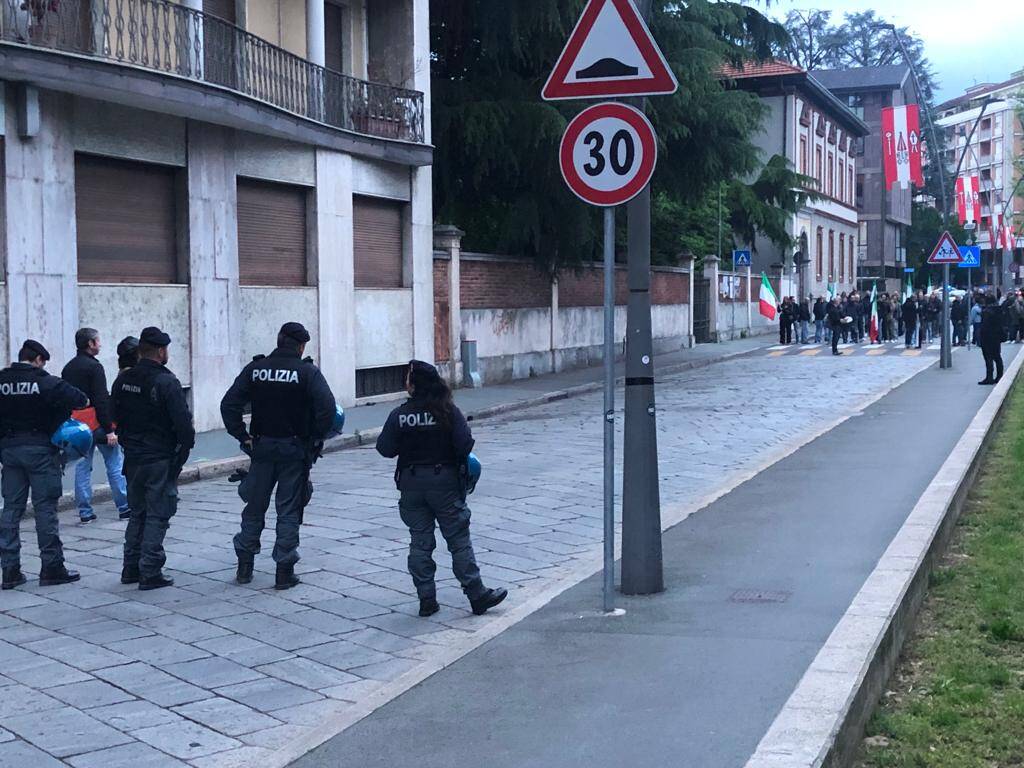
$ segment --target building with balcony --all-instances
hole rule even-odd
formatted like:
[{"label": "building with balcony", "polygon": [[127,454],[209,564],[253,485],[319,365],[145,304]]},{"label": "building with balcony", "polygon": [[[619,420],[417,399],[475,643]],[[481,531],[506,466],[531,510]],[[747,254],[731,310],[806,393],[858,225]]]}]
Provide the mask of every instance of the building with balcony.
[{"label": "building with balcony", "polygon": [[914,191],[910,186],[903,188],[897,185],[887,188],[884,182],[881,129],[881,115],[883,108],[911,104],[917,101],[910,70],[905,64],[885,66],[813,71],[813,76],[869,126],[869,135],[854,145],[857,162],[856,195],[859,223],[857,242],[860,287],[866,289],[877,282],[879,290],[899,290],[903,282],[906,263],[905,235],[912,222],[912,202]]},{"label": "building with balcony", "polygon": [[[945,132],[945,162],[951,176],[960,162],[962,176],[978,176],[981,207],[981,220],[974,236],[983,251],[983,283],[1001,286],[1011,284],[1014,278],[1011,267],[1015,260],[1011,252],[1002,252],[998,242],[992,243],[992,229],[997,229],[1000,215],[1013,219],[1016,232],[1024,221],[1024,186],[1021,182],[1021,164],[1024,159],[1024,126],[1018,116],[1024,85],[1024,69],[1002,83],[977,85],[967,89],[965,93],[938,106],[937,128]],[[952,199],[950,213],[955,216],[955,199]]]},{"label": "building with balcony", "polygon": [[782,62],[767,62],[762,64],[750,63],[741,70],[730,70],[725,74],[738,87],[756,93],[769,110],[761,131],[754,139],[765,161],[775,155],[784,156],[796,171],[810,178],[808,191],[815,193],[792,218],[789,231],[796,247],[782,249],[761,237],[755,244],[754,269],[781,275],[781,290],[784,295],[822,296],[832,283],[839,292],[852,290],[857,284],[858,268],[855,245],[858,231],[855,180],[858,172],[855,149],[869,130],[866,124],[818,82],[815,76],[796,66]]},{"label": "building with balcony", "polygon": [[189,389],[198,429],[219,427],[219,400],[244,362],[273,348],[278,327],[286,320],[301,320],[314,336],[308,348],[343,403],[402,389],[401,365],[411,357],[434,358],[428,0],[0,0],[0,140],[4,283],[0,296],[0,346],[12,355],[26,336],[39,339],[52,351],[57,369],[73,354],[73,334],[80,325],[99,328],[105,345],[101,358],[110,379],[116,374],[114,348],[120,338],[155,323],[173,336],[170,367]]}]

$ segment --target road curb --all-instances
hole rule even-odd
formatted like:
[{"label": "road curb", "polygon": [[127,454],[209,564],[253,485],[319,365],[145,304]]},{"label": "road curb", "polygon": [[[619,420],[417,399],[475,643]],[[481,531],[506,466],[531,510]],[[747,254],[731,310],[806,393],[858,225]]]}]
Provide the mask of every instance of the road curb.
[{"label": "road curb", "polygon": [[766,733],[744,768],[846,768],[855,759],[867,724],[890,679],[925,596],[931,572],[945,550],[1024,362],[1024,354],[1018,354],[1007,370],[1003,381],[993,389],[919,500]]},{"label": "road curb", "polygon": [[[468,421],[482,420],[599,391],[604,387],[600,381],[549,392],[528,399],[492,406],[465,413]],[[206,461],[186,466],[179,477],[179,486],[196,482],[228,476],[237,469],[248,467],[249,457],[240,454],[236,456]],[[382,428],[371,428],[328,441],[324,449],[324,454],[374,444]],[[764,347],[757,348],[727,353],[701,360],[689,361],[668,366],[658,372],[661,377],[702,368],[758,351]],[[109,485],[100,485],[93,488],[93,503],[108,502],[112,497]],[[77,508],[73,490],[62,494],[57,507],[62,511]],[[616,378],[616,385],[624,383],[624,375]],[[30,517],[32,510],[31,505],[25,514]]]}]

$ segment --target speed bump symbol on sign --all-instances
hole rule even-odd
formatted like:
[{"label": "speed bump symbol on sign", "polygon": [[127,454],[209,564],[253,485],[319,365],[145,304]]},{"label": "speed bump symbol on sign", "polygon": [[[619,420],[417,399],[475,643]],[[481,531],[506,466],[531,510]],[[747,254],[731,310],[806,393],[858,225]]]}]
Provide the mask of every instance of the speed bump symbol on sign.
[{"label": "speed bump symbol on sign", "polygon": [[641,111],[631,106],[614,102],[606,102],[589,107],[570,122],[562,138],[559,155],[562,175],[571,191],[584,201],[596,206],[608,207],[623,204],[639,194],[650,181],[657,161],[657,140],[652,125]]}]

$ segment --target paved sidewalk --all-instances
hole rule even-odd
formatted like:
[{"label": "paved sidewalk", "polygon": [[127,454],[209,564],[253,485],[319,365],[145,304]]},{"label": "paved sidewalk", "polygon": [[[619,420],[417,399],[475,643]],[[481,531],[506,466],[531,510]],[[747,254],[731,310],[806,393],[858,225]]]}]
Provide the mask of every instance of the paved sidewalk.
[{"label": "paved sidewalk", "polygon": [[[549,394],[600,383],[603,375],[603,368],[598,366],[550,374],[472,389],[459,388],[454,391],[455,401],[465,413],[472,414],[504,406],[512,407],[530,402]],[[764,349],[773,343],[773,335],[764,335],[717,344],[704,344],[656,356],[655,364],[660,371],[669,371],[684,366],[698,366]],[[199,434],[188,464],[240,456],[237,442],[222,429]],[[346,435],[380,427],[397,403],[393,399],[346,409]],[[93,480],[95,488],[106,487],[107,481],[101,456],[94,456]],[[63,485],[66,492],[74,489],[74,467],[69,467],[64,476]],[[617,377],[624,374],[623,363],[616,365]]]},{"label": "paved sidewalk", "polygon": [[[145,593],[118,584],[123,527],[104,504],[100,522],[78,527],[72,511],[61,515],[68,562],[84,574],[79,584],[42,590],[36,584],[0,594],[0,766],[51,766],[63,763],[78,768],[275,766],[283,749],[310,738],[318,727],[365,707],[391,683],[436,667],[455,646],[502,624],[503,616],[577,572],[601,550],[601,394],[593,393],[477,423],[478,450],[485,462],[485,479],[472,499],[474,538],[486,581],[513,591],[506,606],[483,618],[472,616],[449,574],[450,558],[438,550],[442,611],[430,620],[419,619],[405,567],[407,534],[397,515],[391,465],[366,448],[330,454],[314,470],[317,489],[303,529],[301,587],[282,593],[272,591],[273,565],[267,553],[259,557],[253,585],[234,585],[232,540],[241,506],[234,487],[220,479],[185,486],[167,538],[168,568],[178,581],[173,588]],[[662,378],[659,388],[662,494],[666,510],[690,509],[767,457],[800,443],[835,419],[854,413],[864,400],[927,368],[936,358],[881,357],[869,366],[852,358],[801,358],[783,365],[773,358],[748,357]],[[30,520],[23,527],[26,572],[39,569]],[[456,723],[470,715],[447,696],[440,709]],[[377,744],[359,760],[368,764],[391,747]],[[599,603],[590,595],[574,603],[584,610]],[[495,687],[497,701],[515,693]],[[559,676],[573,671],[560,662]]]},{"label": "paved sidewalk", "polygon": [[[407,692],[293,764],[298,768],[327,768],[358,754],[360,766],[435,768],[453,765],[486,765],[491,768],[652,767],[742,768],[821,646],[992,388],[976,386],[981,356],[957,352],[953,371],[927,370],[865,410],[732,491],[665,534],[666,594],[643,598],[618,598],[627,614],[608,618],[593,611],[600,603],[600,573],[563,594],[541,610]],[[793,768],[797,762],[780,757],[770,765]],[[756,404],[749,422],[753,431],[761,413]],[[1006,346],[1008,362],[1020,351]]]}]

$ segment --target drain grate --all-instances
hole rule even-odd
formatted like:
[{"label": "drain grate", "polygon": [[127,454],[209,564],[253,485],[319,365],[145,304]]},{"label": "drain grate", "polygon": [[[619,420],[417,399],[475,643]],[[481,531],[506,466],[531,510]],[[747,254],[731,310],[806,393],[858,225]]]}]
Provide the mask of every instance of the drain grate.
[{"label": "drain grate", "polygon": [[784,603],[791,597],[792,593],[788,591],[780,591],[749,589],[742,589],[734,592],[729,599],[730,602],[739,603]]}]

